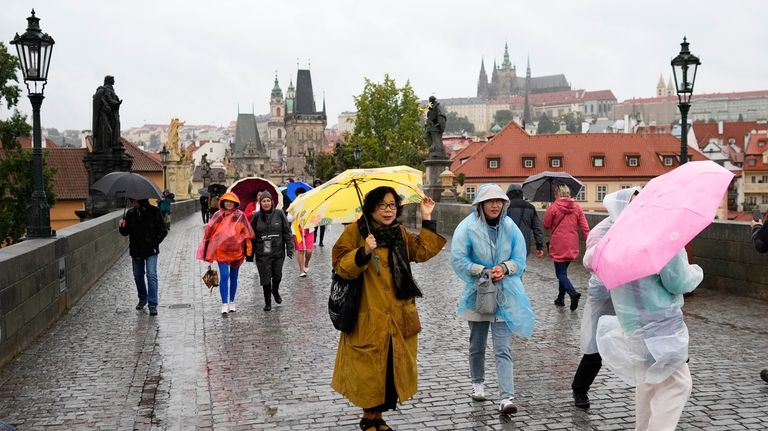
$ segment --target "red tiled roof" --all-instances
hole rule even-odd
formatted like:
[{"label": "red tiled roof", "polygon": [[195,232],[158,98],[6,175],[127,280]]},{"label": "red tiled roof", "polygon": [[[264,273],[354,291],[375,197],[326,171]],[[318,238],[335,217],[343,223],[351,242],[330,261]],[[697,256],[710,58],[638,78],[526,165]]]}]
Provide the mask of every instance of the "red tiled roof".
[{"label": "red tiled roof", "polygon": [[611,90],[599,90],[595,91],[585,91],[583,95],[583,100],[611,100],[616,101],[616,97]]},{"label": "red tiled roof", "polygon": [[86,148],[47,148],[45,151],[47,164],[54,167],[56,170],[53,181],[53,189],[57,200],[85,200],[88,196],[88,175],[83,160],[87,153]]},{"label": "red tiled roof", "polygon": [[480,150],[489,141],[470,142],[465,148],[455,154],[452,160],[450,169],[455,172],[458,167],[462,164],[461,160],[470,158]]},{"label": "red tiled roof", "polygon": [[[121,137],[121,141],[125,149],[125,153],[133,158],[132,171],[137,173],[148,172],[162,172],[162,165],[160,161],[160,155],[156,153],[145,152],[126,139]],[[92,135],[90,135],[85,138],[87,147],[92,149]]]},{"label": "red tiled roof", "polygon": [[[680,141],[671,134],[575,134],[529,135],[513,121],[462,165],[454,161],[454,174],[464,173],[467,178],[481,178],[490,181],[497,181],[503,178],[518,182],[527,177],[545,170],[556,171],[565,171],[582,180],[616,178],[651,178],[667,172],[678,165],[676,157],[672,167],[664,166],[660,156],[669,155],[675,156],[679,153]],[[591,154],[597,152],[604,153],[604,167],[594,167]],[[525,152],[527,157],[535,156],[535,168],[523,168],[522,156]],[[640,157],[639,167],[627,167],[626,156],[636,155]],[[708,160],[701,152],[691,148],[689,152],[691,160]],[[562,168],[552,168],[549,165],[549,157],[562,157]],[[500,167],[495,169],[488,168],[486,158],[500,158]]]},{"label": "red tiled roof", "polygon": [[[30,149],[33,147],[32,140],[32,136],[24,136],[22,137],[17,137],[16,140],[20,144],[21,148]],[[57,148],[57,146],[50,138],[45,138],[44,148]]]},{"label": "red tiled roof", "polygon": [[[744,160],[743,169],[745,172],[756,171],[764,171],[768,170],[768,163],[764,163],[763,153],[768,151],[768,133],[757,133],[752,135],[751,135],[744,152],[745,153]],[[750,165],[749,160],[755,160],[755,165]]]}]

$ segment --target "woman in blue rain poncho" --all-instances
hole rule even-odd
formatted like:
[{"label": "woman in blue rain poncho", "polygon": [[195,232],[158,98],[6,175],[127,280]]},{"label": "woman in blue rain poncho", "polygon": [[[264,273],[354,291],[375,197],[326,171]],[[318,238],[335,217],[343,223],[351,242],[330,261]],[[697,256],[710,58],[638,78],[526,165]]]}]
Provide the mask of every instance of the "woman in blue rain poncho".
[{"label": "woman in blue rain poncho", "polygon": [[600,316],[596,337],[598,349],[604,363],[625,382],[636,387],[635,393],[636,430],[651,430],[655,431],[674,430],[692,389],[692,382],[688,365],[688,330],[683,320],[683,294],[693,291],[703,279],[703,270],[697,265],[688,263],[686,251],[682,249],[657,273],[619,286],[609,291],[616,316]]},{"label": "woman in blue rain poncho", "polygon": [[484,382],[485,368],[484,362],[488,331],[491,330],[501,400],[499,410],[503,414],[515,413],[513,367],[511,343],[513,335],[528,337],[532,334],[535,320],[531,305],[520,279],[525,269],[527,252],[525,240],[520,230],[506,214],[509,199],[497,184],[481,184],[473,204],[476,208],[457,227],[453,235],[451,247],[451,258],[452,268],[465,284],[460,296],[457,311],[461,318],[468,321],[470,330],[469,351],[470,372],[473,385],[472,398],[477,401],[485,400]]},{"label": "woman in blue rain poncho", "polygon": [[631,187],[606,195],[603,201],[609,215],[594,227],[590,231],[586,241],[586,249],[583,260],[584,266],[593,272],[588,282],[587,299],[581,323],[581,351],[583,355],[572,383],[572,388],[575,407],[586,409],[590,407],[588,392],[602,365],[602,361],[596,344],[595,335],[599,318],[604,315],[615,315],[614,309],[609,293],[592,268],[595,247],[608,231],[620,214],[629,203],[632,197],[639,192],[640,187]]}]

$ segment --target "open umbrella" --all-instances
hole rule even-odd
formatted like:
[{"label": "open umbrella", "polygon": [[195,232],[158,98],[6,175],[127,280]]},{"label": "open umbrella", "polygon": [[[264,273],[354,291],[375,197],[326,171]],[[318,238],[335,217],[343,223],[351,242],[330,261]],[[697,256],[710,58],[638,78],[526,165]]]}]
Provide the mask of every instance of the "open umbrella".
[{"label": "open umbrella", "polygon": [[554,192],[558,184],[565,184],[570,188],[572,197],[577,195],[584,185],[581,182],[566,172],[558,172],[544,171],[538,174],[527,177],[522,185],[523,193],[526,198],[531,201],[542,202],[553,202],[556,198]]},{"label": "open umbrella", "polygon": [[144,176],[130,172],[112,172],[107,174],[93,184],[90,188],[104,194],[109,197],[119,197],[137,199],[149,199],[153,198],[158,199],[162,196],[158,187],[154,183]]},{"label": "open umbrella", "polygon": [[665,174],[651,180],[630,203],[621,214],[610,229],[595,247],[593,265],[597,274],[605,286],[610,289],[658,272],[689,242],[707,226],[711,224],[726,191],[734,175],[726,169],[711,161],[696,161],[687,163]]},{"label": "open umbrella", "polygon": [[214,183],[215,184],[210,184],[207,189],[208,190],[210,194],[212,194],[220,196],[224,194],[227,190],[227,186],[226,186],[222,184]]},{"label": "open umbrella", "polygon": [[282,204],[282,194],[278,192],[278,187],[271,181],[261,177],[248,177],[238,180],[229,187],[228,191],[233,193],[238,196],[241,208],[246,208],[250,202],[258,203],[257,202],[259,192],[266,190],[272,195],[275,202],[276,208],[280,208]]},{"label": "open umbrella", "polygon": [[362,213],[362,198],[370,191],[379,186],[390,186],[397,192],[400,197],[402,204],[419,203],[425,197],[422,182],[422,172],[407,166],[397,166],[371,169],[352,169],[345,171],[323,184],[306,193],[299,196],[287,210],[293,216],[295,221],[304,228],[310,228],[321,225],[327,225],[333,223],[348,223],[357,220]]},{"label": "open umbrella", "polygon": [[210,197],[210,193],[207,188],[201,188],[198,190],[198,194],[201,196]]},{"label": "open umbrella", "polygon": [[313,189],[313,187],[306,183],[298,181],[287,183],[286,189],[286,193],[288,197],[291,201],[295,200],[297,196],[296,193],[299,189],[303,189],[306,192]]}]

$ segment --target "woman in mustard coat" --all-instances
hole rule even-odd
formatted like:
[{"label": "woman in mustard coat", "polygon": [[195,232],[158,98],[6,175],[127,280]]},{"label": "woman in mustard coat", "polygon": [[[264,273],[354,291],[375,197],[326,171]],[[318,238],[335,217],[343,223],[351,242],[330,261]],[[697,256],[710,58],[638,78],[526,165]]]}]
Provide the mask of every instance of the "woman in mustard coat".
[{"label": "woman in mustard coat", "polygon": [[446,243],[446,239],[436,233],[436,222],[430,219],[435,203],[431,198],[423,198],[421,205],[422,228],[419,234],[410,233],[396,220],[402,211],[399,195],[391,187],[378,187],[364,196],[363,215],[358,221],[347,226],[333,247],[332,260],[334,271],[343,278],[351,280],[363,276],[363,289],[356,326],[350,334],[341,332],[331,387],[364,410],[360,426],[363,431],[385,431],[390,429],[381,417],[384,411],[395,409],[398,401],[403,402],[411,398],[417,390],[417,335],[421,328],[415,298],[422,295],[411,276],[410,262],[423,262],[436,255]]}]

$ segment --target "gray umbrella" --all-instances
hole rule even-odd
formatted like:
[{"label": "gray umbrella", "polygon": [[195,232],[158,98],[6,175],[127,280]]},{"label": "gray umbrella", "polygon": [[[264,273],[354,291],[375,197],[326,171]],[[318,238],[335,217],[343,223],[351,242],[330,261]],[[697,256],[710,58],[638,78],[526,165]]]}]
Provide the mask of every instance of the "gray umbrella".
[{"label": "gray umbrella", "polygon": [[566,184],[570,189],[572,197],[576,196],[584,186],[581,182],[566,172],[555,172],[545,171],[538,174],[530,176],[523,182],[522,187],[524,196],[530,201],[547,202],[551,202],[555,200],[555,190],[558,184]]},{"label": "gray umbrella", "polygon": [[161,197],[161,192],[157,186],[144,176],[130,172],[113,172],[106,175],[94,183],[91,187],[91,189],[102,192],[109,197],[122,197],[136,199],[149,199],[153,198],[158,199]]}]

